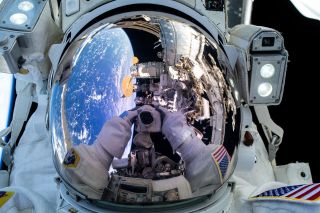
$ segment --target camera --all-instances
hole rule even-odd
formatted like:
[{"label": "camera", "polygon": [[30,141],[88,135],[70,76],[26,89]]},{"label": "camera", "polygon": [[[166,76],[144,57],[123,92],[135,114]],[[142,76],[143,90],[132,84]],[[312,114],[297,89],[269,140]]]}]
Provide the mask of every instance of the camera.
[{"label": "camera", "polygon": [[136,123],[136,131],[139,132],[151,132],[149,133],[157,132],[161,132],[161,118],[160,114],[156,109],[151,106],[147,105],[144,105],[138,109],[138,115]]}]

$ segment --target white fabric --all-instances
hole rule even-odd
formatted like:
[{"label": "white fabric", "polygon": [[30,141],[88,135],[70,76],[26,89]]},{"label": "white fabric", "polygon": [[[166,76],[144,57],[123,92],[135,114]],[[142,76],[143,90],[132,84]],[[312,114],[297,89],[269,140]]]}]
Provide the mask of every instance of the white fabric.
[{"label": "white fabric", "polygon": [[0,189],[8,186],[9,179],[9,175],[7,171],[5,170],[0,170]]},{"label": "white fabric", "polygon": [[311,184],[312,182],[312,178],[310,168],[308,163],[291,163],[291,164],[280,166],[276,166],[274,169],[276,180],[290,185],[307,184]]},{"label": "white fabric", "polygon": [[37,212],[35,213],[49,212],[47,213],[55,212],[53,208],[53,206],[47,204],[47,202],[44,197],[44,196],[35,192],[30,190],[23,186],[12,186],[6,188],[0,189],[3,191],[8,191],[13,192],[15,193],[13,197],[0,208],[0,213],[11,213],[15,212],[24,213],[32,213]]},{"label": "white fabric", "polygon": [[247,200],[253,192],[260,186],[266,183],[275,182],[275,179],[272,167],[270,162],[268,159],[268,154],[266,150],[265,146],[262,140],[255,127],[250,131],[254,139],[253,147],[255,151],[256,155],[256,162],[253,166],[250,172],[247,171],[243,172],[240,170],[236,170],[233,175],[231,179],[232,181],[236,182],[236,186],[234,192],[234,201],[233,208],[231,212],[237,212],[246,213],[252,212],[251,207],[251,203]]},{"label": "white fabric", "polygon": [[250,172],[255,164],[256,160],[255,146],[245,146],[244,144],[240,144],[238,154],[238,159],[236,168],[236,171],[245,172]]},{"label": "white fabric", "polygon": [[[24,122],[27,120],[30,109],[32,102],[32,84],[28,82],[17,80],[16,83],[16,88],[17,96],[15,102],[13,117],[9,127],[8,127],[0,132],[0,137],[3,137],[11,133],[11,137],[9,143],[5,145],[8,147],[13,147],[22,129]],[[6,144],[1,139],[0,141],[2,145]],[[9,163],[11,162],[6,162]]]},{"label": "white fabric", "polygon": [[[14,191],[22,195],[20,200],[30,200],[33,204],[34,212],[55,212],[56,204],[57,188],[54,179],[57,175],[52,160],[52,151],[48,131],[46,130],[45,119],[45,115],[47,107],[47,96],[40,96],[37,109],[30,119],[27,125],[24,133],[20,140],[20,142],[14,153],[14,164],[10,179],[10,186],[4,189],[10,191]],[[20,203],[15,203],[20,210]]]},{"label": "white fabric", "polygon": [[302,213],[316,213],[320,212],[320,207],[316,205],[312,205],[296,203],[289,202],[269,201],[260,201],[258,202],[254,202],[253,205],[253,213]]},{"label": "white fabric", "polygon": [[36,63],[41,62],[44,58],[43,54],[41,53],[33,53],[33,54],[26,56],[23,57],[27,60],[26,61],[23,66],[24,69],[28,70],[28,72],[27,74],[23,74],[17,73],[14,75],[16,79],[30,83],[34,83],[36,86],[36,93],[39,94],[40,94],[42,89],[44,89],[44,86],[42,74],[38,68]]},{"label": "white fabric", "polygon": [[320,1],[318,0],[291,0],[291,1],[300,13],[305,16],[309,18],[316,19],[316,20],[320,20]]},{"label": "white fabric", "polygon": [[[254,139],[254,147],[257,160],[251,171],[252,172],[242,172],[237,169],[231,179],[237,183],[234,192],[234,201],[231,213],[237,212],[246,213],[267,213],[271,212],[280,213],[309,213],[320,212],[320,206],[314,205],[291,203],[293,202],[277,201],[258,201],[260,200],[250,201],[249,198],[251,197],[272,189],[287,186],[287,183],[278,182],[276,179],[273,168],[268,158],[268,154],[262,140],[255,127],[250,131]],[[289,168],[287,167],[299,168],[303,167],[304,170],[307,170],[308,165],[296,163],[288,166],[282,166],[282,168]],[[288,182],[296,180],[294,177],[288,177]],[[303,183],[301,181],[297,183]]]}]

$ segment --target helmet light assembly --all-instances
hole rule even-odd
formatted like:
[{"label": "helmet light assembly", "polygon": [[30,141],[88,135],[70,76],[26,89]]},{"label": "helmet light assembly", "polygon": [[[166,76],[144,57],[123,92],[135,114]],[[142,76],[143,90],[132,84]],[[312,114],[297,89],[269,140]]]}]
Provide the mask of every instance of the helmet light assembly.
[{"label": "helmet light assembly", "polygon": [[279,32],[269,28],[251,25],[238,25],[231,29],[230,34],[230,43],[238,48],[239,56],[237,61],[238,73],[241,77],[242,85],[242,94],[244,101],[250,105],[264,104],[269,105],[276,105],[280,103],[282,98],[285,79],[288,59],[288,53],[285,49],[283,39]]}]

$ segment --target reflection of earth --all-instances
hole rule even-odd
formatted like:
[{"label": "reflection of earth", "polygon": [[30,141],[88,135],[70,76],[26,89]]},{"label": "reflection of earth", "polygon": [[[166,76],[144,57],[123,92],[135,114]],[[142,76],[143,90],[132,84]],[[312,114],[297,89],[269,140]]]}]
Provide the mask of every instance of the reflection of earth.
[{"label": "reflection of earth", "polygon": [[[134,97],[122,98],[121,83],[125,75],[129,75],[133,56],[133,50],[129,39],[127,35],[123,30],[118,28],[110,29],[104,29],[93,33],[86,38],[74,57],[74,65],[70,76],[65,85],[56,85],[53,90],[51,112],[54,141],[60,148],[65,149],[64,141],[67,133],[72,145],[76,145],[81,143],[92,144],[95,140],[105,122],[112,117],[118,115],[124,111],[134,107]],[[68,131],[63,133],[63,129]],[[64,120],[67,124],[63,124]]]}]

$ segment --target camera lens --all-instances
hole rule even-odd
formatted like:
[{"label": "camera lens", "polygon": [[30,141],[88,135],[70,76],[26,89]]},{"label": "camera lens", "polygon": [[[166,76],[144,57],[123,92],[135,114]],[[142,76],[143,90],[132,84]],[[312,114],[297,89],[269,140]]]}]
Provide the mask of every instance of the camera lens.
[{"label": "camera lens", "polygon": [[262,40],[262,46],[265,47],[273,47],[275,43],[275,38],[273,37],[264,37]]},{"label": "camera lens", "polygon": [[152,123],[154,119],[153,118],[152,114],[151,113],[147,111],[144,111],[140,113],[139,116],[141,121],[144,125],[148,125]]}]

